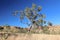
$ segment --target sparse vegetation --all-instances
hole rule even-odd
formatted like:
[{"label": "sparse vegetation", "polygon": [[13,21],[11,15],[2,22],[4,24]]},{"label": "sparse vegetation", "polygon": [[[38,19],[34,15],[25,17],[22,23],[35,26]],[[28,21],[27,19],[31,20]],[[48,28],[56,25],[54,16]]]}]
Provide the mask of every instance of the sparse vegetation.
[{"label": "sparse vegetation", "polygon": [[[46,25],[44,26],[44,24],[46,24],[45,18],[46,18],[45,14],[40,13],[42,9],[42,7],[40,6],[37,7],[35,4],[32,4],[32,7],[30,8],[27,7],[24,11],[16,11],[14,12],[14,16],[18,16],[20,19],[21,22],[23,23],[22,20],[24,20],[25,17],[29,19],[30,22],[31,22],[31,24],[28,24],[28,22],[23,24],[26,24],[31,27],[30,28],[20,28],[20,27],[16,27],[16,26],[12,27],[10,25],[6,25],[2,27],[0,26],[0,36],[1,36],[2,40],[6,40],[8,38],[8,36],[10,36],[12,32],[13,35],[15,35],[16,33],[19,33],[20,34],[20,33],[26,33],[26,34],[40,34],[41,32],[42,34],[60,34],[60,30],[59,27],[58,28],[57,27],[56,28],[55,27],[53,27],[53,24],[51,22],[48,22],[48,26]],[[20,15],[17,15],[17,14],[20,14]],[[31,26],[30,25],[31,25]],[[50,26],[50,27],[49,27]],[[44,39],[43,39],[44,40]]]},{"label": "sparse vegetation", "polygon": [[43,33],[49,34],[49,32],[48,27],[43,27]]}]

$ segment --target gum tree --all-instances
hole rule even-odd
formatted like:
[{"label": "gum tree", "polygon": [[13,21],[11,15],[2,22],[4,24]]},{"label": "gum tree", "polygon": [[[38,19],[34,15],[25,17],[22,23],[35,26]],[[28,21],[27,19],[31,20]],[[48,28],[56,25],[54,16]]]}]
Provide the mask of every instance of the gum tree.
[{"label": "gum tree", "polygon": [[28,24],[28,22],[25,23],[30,26],[31,25],[30,29],[33,28],[40,26],[42,27],[46,22],[45,20],[44,20],[46,16],[44,16],[46,15],[41,13],[42,7],[40,6],[38,6],[34,4],[33,3],[31,8],[27,7],[22,11],[15,11],[13,15],[17,17],[19,17],[19,18],[22,23],[22,19],[23,21],[25,17],[28,18],[28,19],[31,23],[32,24]]}]

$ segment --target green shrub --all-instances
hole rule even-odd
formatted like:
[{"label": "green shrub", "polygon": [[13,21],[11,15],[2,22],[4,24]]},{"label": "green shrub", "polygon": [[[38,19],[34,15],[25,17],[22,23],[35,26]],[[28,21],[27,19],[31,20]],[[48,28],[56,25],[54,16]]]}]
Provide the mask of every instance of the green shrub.
[{"label": "green shrub", "polygon": [[49,34],[49,32],[48,27],[43,27],[43,33]]}]

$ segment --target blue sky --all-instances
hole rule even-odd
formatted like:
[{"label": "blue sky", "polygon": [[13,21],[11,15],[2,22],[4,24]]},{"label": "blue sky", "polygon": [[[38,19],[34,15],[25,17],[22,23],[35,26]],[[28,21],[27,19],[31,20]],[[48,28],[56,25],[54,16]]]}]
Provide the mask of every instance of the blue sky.
[{"label": "blue sky", "polygon": [[[7,24],[12,26],[16,26],[27,27],[27,25],[25,24],[20,23],[20,22],[19,18],[17,18],[12,15],[13,11],[20,10],[24,10],[26,6],[27,8],[27,6],[30,7],[31,7],[32,3],[35,3],[38,7],[39,5],[42,6],[42,11],[41,12],[46,14],[46,20],[49,21],[51,21],[55,26],[55,24],[58,25],[60,24],[60,0],[0,0],[0,25],[3,25]],[[23,20],[27,22],[29,21]]]}]

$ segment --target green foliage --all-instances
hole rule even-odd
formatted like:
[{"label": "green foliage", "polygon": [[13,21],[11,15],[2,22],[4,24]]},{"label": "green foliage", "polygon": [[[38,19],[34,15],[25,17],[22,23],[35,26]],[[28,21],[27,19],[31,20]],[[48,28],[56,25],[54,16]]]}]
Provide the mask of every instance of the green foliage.
[{"label": "green foliage", "polygon": [[27,33],[28,31],[24,29],[21,29],[17,32],[20,33]]},{"label": "green foliage", "polygon": [[4,29],[4,28],[0,26],[0,31],[3,31]]},{"label": "green foliage", "polygon": [[50,22],[48,22],[48,25],[50,26],[54,25]]},{"label": "green foliage", "polygon": [[49,34],[49,32],[48,27],[43,27],[43,33]]}]

